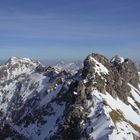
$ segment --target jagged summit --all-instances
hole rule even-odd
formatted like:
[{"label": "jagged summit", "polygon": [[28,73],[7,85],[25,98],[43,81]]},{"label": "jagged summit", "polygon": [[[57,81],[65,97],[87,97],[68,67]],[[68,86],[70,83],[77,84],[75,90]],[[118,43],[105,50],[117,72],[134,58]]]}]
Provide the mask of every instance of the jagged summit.
[{"label": "jagged summit", "polygon": [[115,64],[121,64],[126,60],[124,58],[119,55],[115,55],[111,60],[111,63],[115,63],[113,64],[117,63]]},{"label": "jagged summit", "polygon": [[138,88],[139,77],[138,74],[137,68],[133,61],[127,58],[126,59],[117,55],[111,59],[111,62],[113,65],[118,71],[121,76],[122,77],[123,77],[126,82],[130,83],[137,88]]},{"label": "jagged summit", "polygon": [[[83,140],[124,140],[136,140],[140,138],[140,91],[139,87],[140,83],[138,73],[134,64],[130,59],[124,60],[124,62],[116,65],[102,55],[96,53],[92,53],[85,58],[83,67],[76,71],[76,74],[72,75],[65,71],[61,70],[56,72],[56,69],[52,67],[42,67],[35,62],[29,59],[14,58],[0,68],[1,79],[3,77],[3,83],[0,83],[0,132],[1,139],[11,138],[13,140],[17,139],[30,140]],[[8,80],[4,77],[7,77],[5,72],[10,72],[10,80]],[[60,68],[64,67],[59,65]]]},{"label": "jagged summit", "polygon": [[0,83],[6,81],[4,80],[9,80],[15,78],[20,75],[23,74],[29,74],[34,71],[35,71],[35,68],[41,65],[43,66],[39,61],[35,61],[28,58],[27,58],[12,57],[8,59],[8,61],[4,64],[0,66],[0,81],[1,79]]},{"label": "jagged summit", "polygon": [[14,57],[9,58],[7,62],[8,63],[13,64],[13,65],[17,63],[29,63],[33,65],[40,64],[42,64],[38,61],[36,61],[29,58],[24,58],[18,57],[12,56]]},{"label": "jagged summit", "polygon": [[7,62],[8,63],[14,64],[19,62],[23,62],[24,63],[26,62],[29,63],[33,61],[29,58],[24,58],[18,57],[12,56],[14,57],[9,58]]},{"label": "jagged summit", "polygon": [[109,60],[102,55],[95,53],[93,53],[87,56],[87,57],[84,61],[83,76],[89,77],[90,78],[96,73],[99,75],[105,75],[109,73],[109,70],[106,68],[110,66],[109,61]]}]

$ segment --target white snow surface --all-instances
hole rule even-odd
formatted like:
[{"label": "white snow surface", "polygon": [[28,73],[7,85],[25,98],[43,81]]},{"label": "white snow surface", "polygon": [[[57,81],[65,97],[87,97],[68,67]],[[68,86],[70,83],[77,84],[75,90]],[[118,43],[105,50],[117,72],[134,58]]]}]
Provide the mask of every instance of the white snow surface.
[{"label": "white snow surface", "polygon": [[131,93],[135,100],[139,103],[140,103],[140,91],[134,87],[130,84],[128,84],[131,88]]},{"label": "white snow surface", "polygon": [[[140,134],[126,121],[120,121],[114,124],[113,120],[111,118],[109,113],[113,110],[117,111],[118,110],[122,113],[125,119],[132,122],[134,124],[138,124],[136,125],[140,126],[140,114],[136,113],[132,108],[131,105],[127,105],[124,103],[119,99],[114,99],[109,93],[103,94],[98,91],[99,90],[94,90],[92,93],[92,102],[89,102],[88,104],[89,108],[90,106],[91,112],[88,117],[90,118],[91,122],[91,123],[88,128],[91,130],[91,128],[93,128],[93,132],[90,132],[89,130],[90,135],[96,140],[125,140],[123,139],[130,140],[134,140],[133,134],[140,136]],[[134,100],[130,98],[129,97],[129,101],[134,105]],[[106,101],[108,105],[107,106],[102,103],[105,101]],[[113,129],[114,128],[116,129]]]}]

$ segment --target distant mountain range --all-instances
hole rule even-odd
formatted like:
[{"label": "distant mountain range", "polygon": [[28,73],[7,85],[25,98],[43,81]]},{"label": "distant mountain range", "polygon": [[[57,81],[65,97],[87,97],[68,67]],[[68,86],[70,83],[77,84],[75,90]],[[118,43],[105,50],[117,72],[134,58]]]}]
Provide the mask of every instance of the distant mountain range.
[{"label": "distant mountain range", "polygon": [[80,61],[66,64],[61,62],[53,66],[45,66],[38,61],[35,61],[28,58],[23,58],[13,57],[0,66],[0,140],[125,140],[140,140],[140,88],[139,73],[134,63],[130,59],[126,59],[119,56],[112,57],[111,61],[102,55],[93,53],[86,57],[86,59],[82,62]]},{"label": "distant mountain range", "polygon": [[58,73],[64,71],[65,71],[72,74],[73,75],[77,73],[77,71],[83,67],[83,62],[81,61],[76,61],[68,63],[66,63],[62,61],[60,62],[59,62],[55,65],[52,66]]}]

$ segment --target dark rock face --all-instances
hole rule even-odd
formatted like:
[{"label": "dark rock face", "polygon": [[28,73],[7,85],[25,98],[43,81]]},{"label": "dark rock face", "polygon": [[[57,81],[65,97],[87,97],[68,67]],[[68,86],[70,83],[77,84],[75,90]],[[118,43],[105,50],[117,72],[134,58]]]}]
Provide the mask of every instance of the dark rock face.
[{"label": "dark rock face", "polygon": [[95,68],[95,64],[92,60],[91,62],[88,56],[84,61],[84,67],[82,73],[83,78],[89,77],[87,78],[89,78],[93,76],[95,72],[94,66]]},{"label": "dark rock face", "polygon": [[126,82],[131,83],[134,87],[138,88],[139,78],[136,66],[135,65],[132,61],[128,59],[126,62],[122,63],[123,64],[119,66],[121,67],[118,69],[119,74],[120,72],[121,77],[123,77],[124,78]]},{"label": "dark rock face", "polygon": [[62,121],[62,124],[59,125],[59,129],[58,130],[57,135],[53,136],[52,139],[65,140],[65,139],[70,140],[76,140],[80,139],[81,135],[81,131],[82,129],[80,127],[80,122],[82,118],[82,112],[80,112],[77,108],[76,110],[75,106],[72,106],[69,110],[65,115],[65,119],[63,123]]},{"label": "dark rock face", "polygon": [[[82,140],[80,139],[89,140],[93,140],[87,132],[87,128],[83,125],[89,123],[88,115],[90,111],[87,107],[87,101],[91,99],[88,94],[87,89],[83,81],[75,82],[77,83],[72,83],[71,87],[74,87],[74,91],[73,89],[70,89],[67,93],[65,98],[67,102],[66,108],[65,110],[65,114],[63,117],[62,121],[60,121],[59,127],[57,133],[50,139],[53,140]],[[75,91],[78,94],[74,94]]]},{"label": "dark rock face", "polygon": [[134,87],[138,88],[139,78],[137,68],[133,62],[131,61],[133,60],[127,59],[123,59],[122,57],[116,56],[113,58],[112,58],[111,62],[113,65],[118,71],[121,76],[127,83],[131,83]]},{"label": "dark rock face", "polygon": [[[123,101],[126,103],[127,103],[127,97],[131,95],[130,91],[130,87],[126,84],[129,83],[138,88],[139,79],[137,70],[134,64],[131,60],[127,59],[123,60],[125,61],[121,63],[120,64],[121,60],[118,60],[112,63],[106,58],[103,56],[99,54],[91,54],[85,59],[84,63],[84,67],[82,72],[83,78],[87,78],[96,83],[94,85],[92,81],[91,84],[87,87],[96,88],[101,92],[104,93],[104,91],[106,91],[110,93],[114,98],[118,97]],[[98,62],[102,64],[108,69],[109,73],[110,74],[105,74],[107,75],[101,73],[101,75],[95,73],[95,62],[90,59],[91,57],[98,61]]]},{"label": "dark rock face", "polygon": [[0,138],[1,140],[5,140],[6,138],[11,137],[12,140],[20,140],[18,139],[22,140],[26,140],[28,139],[23,136],[17,133],[16,131],[12,130],[12,128],[9,128],[11,127],[7,124],[6,123],[2,130],[0,128]]}]

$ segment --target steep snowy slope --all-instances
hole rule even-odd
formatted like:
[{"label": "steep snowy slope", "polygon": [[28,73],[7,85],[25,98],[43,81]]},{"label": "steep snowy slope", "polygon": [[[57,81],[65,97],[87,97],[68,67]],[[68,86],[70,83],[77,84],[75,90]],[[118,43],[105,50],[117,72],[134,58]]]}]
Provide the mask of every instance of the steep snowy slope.
[{"label": "steep snowy slope", "polygon": [[[56,121],[62,116],[65,104],[63,101],[57,103],[55,100],[61,90],[67,90],[67,86],[65,84],[63,79],[66,78],[65,73],[61,72],[62,73],[57,74],[54,69],[50,68],[46,68],[38,62],[23,58],[24,59],[12,57],[5,65],[0,66],[0,71],[2,79],[2,83],[0,86],[0,107],[1,129],[2,127],[4,132],[0,133],[2,139],[6,138],[9,134],[14,140],[17,136],[19,140],[20,138],[27,139],[44,139],[48,137],[54,133],[56,125]],[[8,134],[8,133],[9,129],[12,131],[12,133]],[[8,124],[8,130],[4,130],[6,125],[6,129],[7,129]],[[3,74],[3,71],[8,74]],[[49,126],[48,121],[50,124]]]},{"label": "steep snowy slope", "polygon": [[[109,93],[106,93],[105,95],[96,90],[92,92],[93,99],[95,107],[91,108],[92,112],[89,114],[89,118],[91,119],[90,125],[87,127],[93,128],[93,132],[90,133],[91,136],[95,138],[93,139],[102,139],[100,140],[108,139],[112,140],[113,139],[117,140],[117,139],[121,140],[126,139],[133,139],[138,136],[139,138],[139,129],[140,127],[136,124],[140,124],[139,110],[138,108],[138,113],[134,111],[132,107],[131,106],[134,102],[134,100],[131,100],[129,105],[124,104],[120,99],[115,100]],[[135,106],[135,107],[139,108],[136,106]]]},{"label": "steep snowy slope", "polygon": [[[112,87],[107,88],[108,83],[109,84],[107,80],[109,78],[104,79],[109,75],[110,76],[113,70],[109,67],[109,63],[105,63],[106,67],[108,67],[108,73],[106,72],[107,70],[103,66],[98,64],[99,67],[98,72],[95,66],[94,67],[95,72],[94,74],[98,73],[98,75],[100,75],[104,82],[104,86],[103,89],[99,86],[92,86],[91,99],[88,103],[88,105],[91,111],[89,115],[90,121],[87,128],[89,131],[90,137],[99,140],[109,140],[107,139],[114,140],[122,140],[126,139],[128,140],[139,139],[140,137],[140,91],[131,84],[130,83],[126,83],[127,85],[123,88],[129,89],[130,89],[126,95],[125,100],[123,98],[125,97],[121,96],[120,95],[119,97],[120,93],[115,92],[111,88],[113,87],[113,83],[111,83]],[[93,54],[93,57],[97,58],[100,61],[104,61],[103,63],[106,61],[103,56],[98,56],[98,58],[96,54]],[[90,56],[89,60],[88,58],[89,63],[96,63],[93,65],[97,65],[97,62]],[[92,81],[96,83],[97,79],[95,79],[100,77],[94,75],[94,79]],[[120,63],[120,61],[119,60],[118,64],[122,65],[122,63],[126,63],[124,61]],[[129,79],[122,79],[122,82],[125,82],[124,83]],[[124,94],[125,94],[122,88],[121,94]],[[119,75],[117,77],[113,77],[119,79]],[[121,86],[121,81],[119,86],[120,88]],[[98,90],[102,90],[102,94],[100,91]],[[110,92],[114,92],[114,93],[113,94]],[[117,86],[118,82],[115,86]],[[112,79],[115,80],[117,79]],[[119,95],[114,95],[117,94]]]},{"label": "steep snowy slope", "polygon": [[19,93],[22,83],[30,74],[34,72],[36,67],[41,66],[41,64],[40,63],[36,61],[36,62],[27,58],[21,58],[11,57],[6,64],[0,66],[0,98],[1,104],[0,109],[2,109],[2,111],[6,111],[8,108],[9,105],[9,107],[12,106],[7,104],[10,102],[11,102],[12,105],[12,102],[11,100],[15,100],[13,99],[13,95],[17,94],[18,97]]}]

